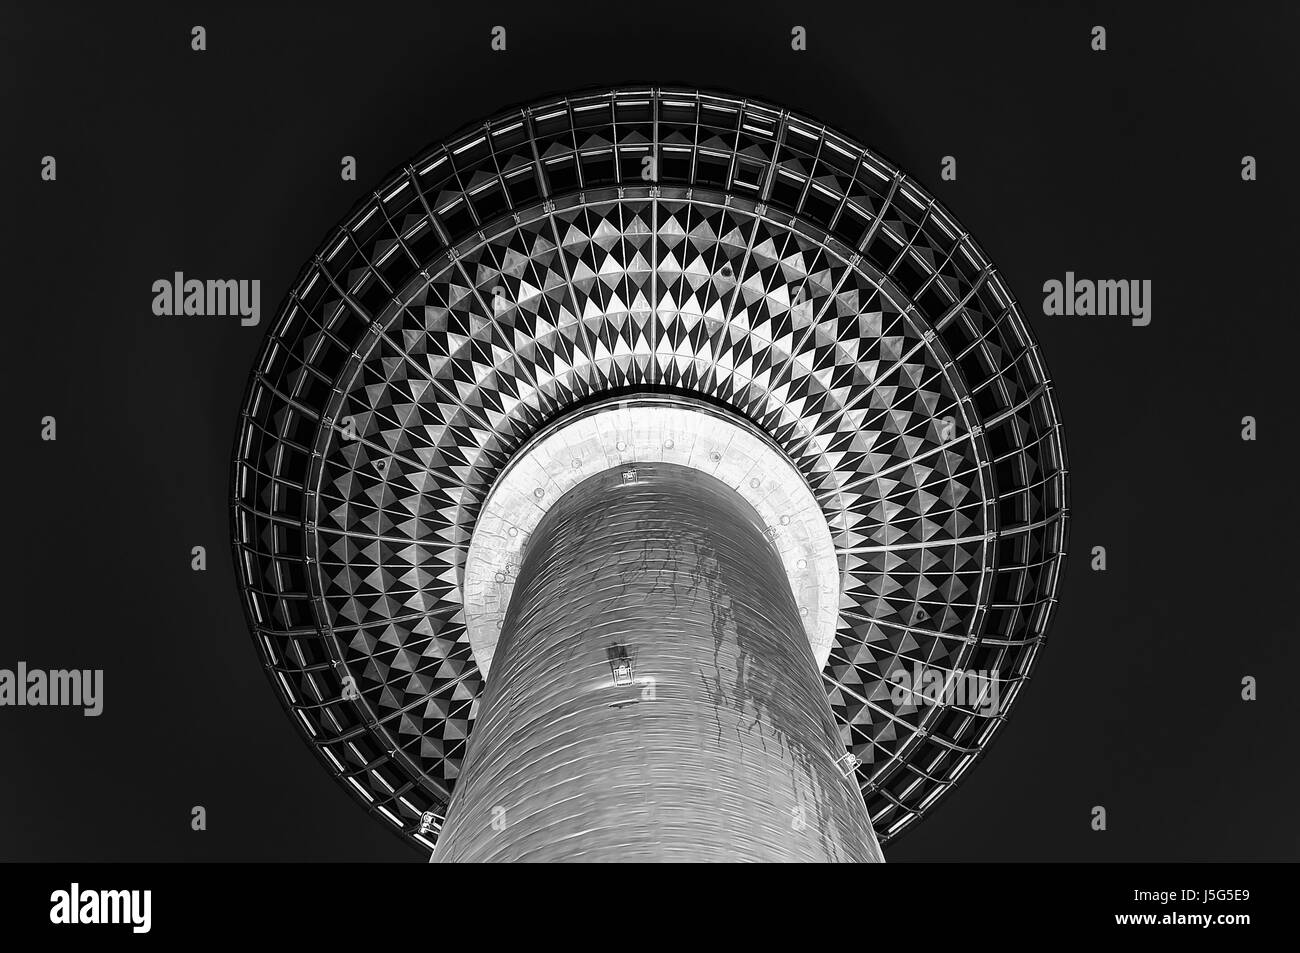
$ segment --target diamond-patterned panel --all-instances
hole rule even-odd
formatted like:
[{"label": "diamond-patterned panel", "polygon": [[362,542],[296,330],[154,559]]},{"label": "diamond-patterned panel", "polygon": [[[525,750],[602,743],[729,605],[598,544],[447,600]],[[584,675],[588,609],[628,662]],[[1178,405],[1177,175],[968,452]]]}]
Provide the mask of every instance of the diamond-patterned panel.
[{"label": "diamond-patterned panel", "polygon": [[[1065,462],[1052,394],[1028,328],[980,250],[935,202],[879,157],[824,128],[760,105],[689,91],[626,90],[544,103],[493,121],[427,153],[396,174],[328,240],[281,310],[249,387],[235,469],[235,536],[249,618],[280,692],[330,769],[373,811],[428,848],[437,832],[417,830],[421,812],[440,814],[453,789],[482,688],[461,612],[460,571],[481,503],[514,452],[545,424],[594,396],[649,391],[696,395],[726,406],[775,439],[809,483],[831,526],[843,573],[840,627],[823,679],[882,842],[922,815],[969,765],[1000,719],[969,704],[919,704],[890,681],[895,672],[989,670],[1000,682],[1004,710],[1021,686],[1050,618],[1065,540]],[[639,177],[648,148],[661,157],[657,182]]]}]

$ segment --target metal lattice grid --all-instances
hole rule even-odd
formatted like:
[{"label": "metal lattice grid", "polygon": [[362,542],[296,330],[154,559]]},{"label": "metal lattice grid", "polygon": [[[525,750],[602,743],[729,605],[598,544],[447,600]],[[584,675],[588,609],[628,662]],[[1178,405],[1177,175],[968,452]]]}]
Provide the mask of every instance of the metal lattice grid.
[{"label": "metal lattice grid", "polygon": [[[618,393],[666,392],[712,401],[747,419],[782,449],[811,486],[833,532],[844,586],[840,623],[823,679],[882,844],[932,806],[978,757],[1027,677],[1052,615],[1066,540],[1066,467],[1059,418],[1039,350],[1008,289],[966,232],[924,191],[881,157],[818,124],[767,105],[693,91],[637,88],[551,99],[498,117],[431,149],[394,174],[331,235],[301,274],[271,329],[247,390],[233,467],[235,553],[250,623],[283,701],[317,753],[367,807],[425,848],[455,782],[483,685],[464,630],[459,577],[479,506],[516,448],[577,404]],[[995,714],[971,705],[895,702],[889,674],[918,664],[943,671],[996,671],[1002,704]]]}]

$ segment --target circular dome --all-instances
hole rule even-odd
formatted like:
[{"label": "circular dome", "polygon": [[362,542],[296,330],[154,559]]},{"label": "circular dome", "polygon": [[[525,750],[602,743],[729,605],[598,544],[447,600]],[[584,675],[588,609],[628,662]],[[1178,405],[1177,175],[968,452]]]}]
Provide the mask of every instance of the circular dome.
[{"label": "circular dome", "polygon": [[829,525],[842,584],[834,640],[822,679],[882,845],[928,810],[979,756],[1024,683],[1053,612],[1066,540],[1066,469],[1059,419],[1042,358],[1012,295],[970,237],[934,199],[880,156],[813,121],[752,101],[688,90],[630,88],[549,99],[474,127],[414,159],[353,211],[301,273],[269,332],[246,393],[233,466],[234,549],[250,624],[284,704],[330,770],[372,811],[426,849],[432,846],[471,734],[483,683],[466,628],[463,593],[466,554],[485,500],[521,446],[575,408],[621,395],[666,394],[713,403],[761,432],[801,474]]}]

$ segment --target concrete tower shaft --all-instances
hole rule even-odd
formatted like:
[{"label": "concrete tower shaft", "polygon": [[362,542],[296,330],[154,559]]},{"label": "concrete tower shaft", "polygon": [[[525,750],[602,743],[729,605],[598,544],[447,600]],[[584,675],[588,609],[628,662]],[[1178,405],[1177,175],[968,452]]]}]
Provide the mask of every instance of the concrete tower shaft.
[{"label": "concrete tower shaft", "polygon": [[703,472],[658,462],[605,471],[582,482],[551,507],[527,544],[474,731],[434,858],[441,861],[704,860],[878,861],[882,859],[857,782],[841,768],[844,751],[785,571],[756,513],[736,492]]}]

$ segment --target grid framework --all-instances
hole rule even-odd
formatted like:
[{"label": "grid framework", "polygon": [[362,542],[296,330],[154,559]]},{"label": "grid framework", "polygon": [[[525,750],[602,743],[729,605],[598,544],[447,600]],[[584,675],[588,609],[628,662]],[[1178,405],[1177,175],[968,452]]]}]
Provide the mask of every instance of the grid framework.
[{"label": "grid framework", "polygon": [[[514,451],[539,430],[579,404],[616,393],[671,392],[715,402],[747,419],[780,447],[811,486],[834,534],[844,588],[836,641],[822,678],[882,844],[925,813],[976,761],[1027,678],[1052,616],[1066,544],[1067,471],[1057,403],[1036,344],[1009,290],[973,240],[933,198],[883,158],[822,125],[766,104],[695,91],[640,87],[548,99],[463,131],[395,172],[345,219],[300,274],[269,333],[246,392],[233,465],[235,555],[249,621],[282,700],[317,753],[367,808],[426,849],[433,844],[483,688],[465,632],[458,578],[479,505]],[[918,666],[945,672],[995,672],[999,708],[903,698],[889,676]]]}]

